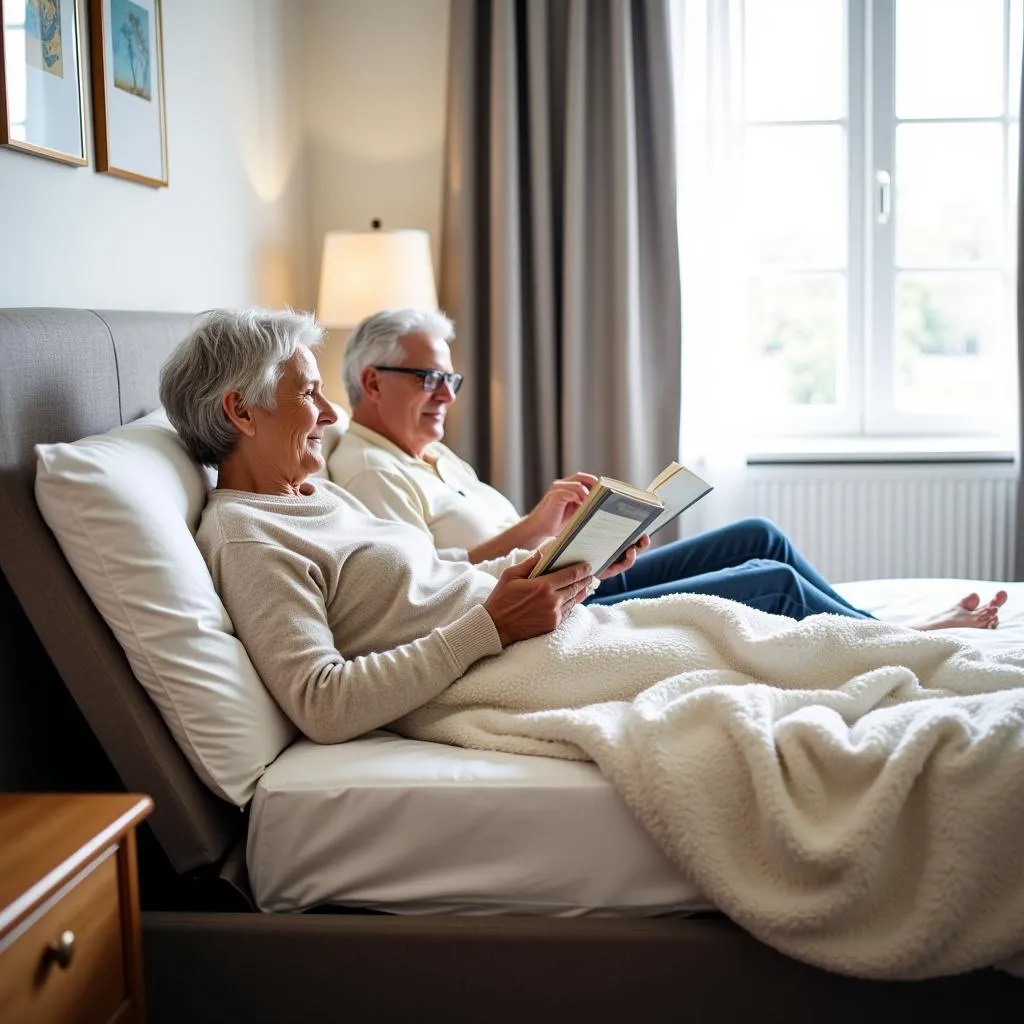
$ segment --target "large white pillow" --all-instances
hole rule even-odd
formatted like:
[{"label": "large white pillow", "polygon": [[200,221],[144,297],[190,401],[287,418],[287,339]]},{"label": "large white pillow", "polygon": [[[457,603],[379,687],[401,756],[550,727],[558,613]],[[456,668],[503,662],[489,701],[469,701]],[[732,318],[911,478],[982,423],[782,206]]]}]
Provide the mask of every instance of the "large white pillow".
[{"label": "large white pillow", "polygon": [[189,457],[161,409],[132,423],[76,442],[37,446],[36,500],[72,568],[125,651],[136,678],[142,683],[197,773],[217,794],[240,806],[248,802],[264,769],[298,734],[265,688],[233,628],[193,537],[213,478]]}]

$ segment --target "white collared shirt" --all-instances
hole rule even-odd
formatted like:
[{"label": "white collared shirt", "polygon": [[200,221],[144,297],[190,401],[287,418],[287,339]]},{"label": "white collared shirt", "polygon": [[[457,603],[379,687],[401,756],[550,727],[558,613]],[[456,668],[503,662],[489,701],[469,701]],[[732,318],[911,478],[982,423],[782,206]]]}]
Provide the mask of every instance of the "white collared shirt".
[{"label": "white collared shirt", "polygon": [[509,500],[497,490],[480,481],[472,467],[440,442],[431,442],[421,459],[410,455],[379,433],[352,422],[329,458],[328,473],[331,480],[348,491],[378,517],[399,520],[429,532],[444,557],[465,559],[468,551],[518,522],[521,516]]}]

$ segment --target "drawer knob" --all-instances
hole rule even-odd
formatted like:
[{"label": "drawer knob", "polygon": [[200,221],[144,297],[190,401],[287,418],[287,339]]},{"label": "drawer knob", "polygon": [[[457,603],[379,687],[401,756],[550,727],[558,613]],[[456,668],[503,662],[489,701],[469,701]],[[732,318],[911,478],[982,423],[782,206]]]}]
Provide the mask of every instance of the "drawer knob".
[{"label": "drawer knob", "polygon": [[60,968],[65,969],[70,965],[75,949],[75,934],[69,930],[64,930],[56,941],[50,944],[48,951],[50,957]]}]

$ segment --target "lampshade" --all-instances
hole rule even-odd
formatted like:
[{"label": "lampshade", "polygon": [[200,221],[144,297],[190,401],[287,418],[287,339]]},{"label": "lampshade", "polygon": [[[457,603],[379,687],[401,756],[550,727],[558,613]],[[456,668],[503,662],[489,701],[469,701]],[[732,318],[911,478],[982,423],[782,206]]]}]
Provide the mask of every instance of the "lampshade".
[{"label": "lampshade", "polygon": [[324,239],[318,307],[318,318],[325,327],[353,327],[367,316],[382,309],[395,308],[437,309],[437,297],[427,232],[419,230],[375,230],[368,232],[328,232]]}]

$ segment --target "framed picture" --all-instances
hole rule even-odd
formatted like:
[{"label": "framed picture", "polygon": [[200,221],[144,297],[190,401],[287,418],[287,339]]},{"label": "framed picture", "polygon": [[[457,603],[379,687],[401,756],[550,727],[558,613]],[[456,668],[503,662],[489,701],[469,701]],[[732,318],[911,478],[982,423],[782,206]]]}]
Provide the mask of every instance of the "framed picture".
[{"label": "framed picture", "polygon": [[80,27],[76,0],[0,0],[2,31],[0,38],[0,145],[75,165],[85,165],[87,161]]},{"label": "framed picture", "polygon": [[161,0],[90,0],[91,70],[97,170],[156,187],[167,186],[168,177],[161,19]]}]

